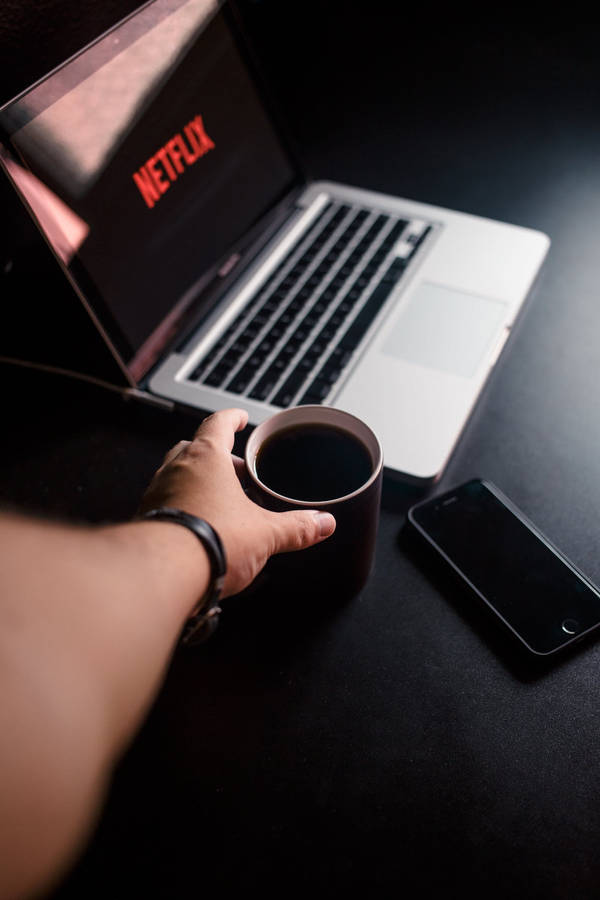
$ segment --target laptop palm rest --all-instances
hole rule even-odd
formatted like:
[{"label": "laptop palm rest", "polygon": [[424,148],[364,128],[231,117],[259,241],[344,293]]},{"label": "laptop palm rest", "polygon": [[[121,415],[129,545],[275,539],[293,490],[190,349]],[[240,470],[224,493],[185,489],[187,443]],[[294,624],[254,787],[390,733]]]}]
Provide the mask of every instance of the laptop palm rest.
[{"label": "laptop palm rest", "polygon": [[463,377],[471,377],[486,354],[495,343],[506,314],[506,304],[501,301],[465,293],[424,281],[414,290],[382,346],[383,352],[391,356],[413,363]]}]

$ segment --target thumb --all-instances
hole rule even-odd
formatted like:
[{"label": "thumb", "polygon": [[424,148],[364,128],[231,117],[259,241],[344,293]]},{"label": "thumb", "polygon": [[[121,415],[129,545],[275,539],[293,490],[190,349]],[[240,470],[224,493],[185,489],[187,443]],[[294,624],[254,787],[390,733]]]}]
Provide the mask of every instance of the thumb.
[{"label": "thumb", "polygon": [[279,553],[304,549],[323,540],[328,537],[334,532],[336,525],[335,519],[332,514],[314,510],[292,511],[274,514],[277,525],[275,532],[275,544],[274,553]]}]

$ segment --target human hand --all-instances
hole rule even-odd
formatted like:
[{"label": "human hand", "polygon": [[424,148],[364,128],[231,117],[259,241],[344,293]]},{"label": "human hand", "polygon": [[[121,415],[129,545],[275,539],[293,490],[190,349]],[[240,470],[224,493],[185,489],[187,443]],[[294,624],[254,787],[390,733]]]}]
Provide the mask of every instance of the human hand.
[{"label": "human hand", "polygon": [[181,441],[168,452],[143,497],[140,512],[163,506],[175,507],[204,519],[214,527],[223,542],[227,559],[227,572],[224,585],[223,596],[237,593],[251,583],[270,557],[277,553],[307,548],[331,535],[335,528],[335,519],[331,514],[308,510],[277,513],[264,509],[246,497],[239,478],[245,470],[244,461],[232,454],[235,434],[247,425],[248,414],[240,409],[230,409],[215,413],[204,420],[191,441]]}]

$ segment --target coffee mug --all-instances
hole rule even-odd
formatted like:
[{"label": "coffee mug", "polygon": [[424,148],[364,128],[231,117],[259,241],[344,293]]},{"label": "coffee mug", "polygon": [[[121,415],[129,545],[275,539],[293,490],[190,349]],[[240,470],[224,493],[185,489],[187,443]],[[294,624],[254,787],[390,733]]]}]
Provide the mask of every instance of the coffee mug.
[{"label": "coffee mug", "polygon": [[371,429],[358,418],[342,410],[318,405],[306,405],[283,410],[266,420],[254,429],[247,441],[245,459],[249,482],[248,494],[255,502],[274,511],[316,509],[332,513],[336,520],[336,529],[332,536],[308,549],[273,557],[268,564],[267,573],[271,580],[288,593],[309,592],[311,598],[347,599],[357,594],[367,581],[373,565],[379,516],[383,470],[383,455],[379,441]]}]

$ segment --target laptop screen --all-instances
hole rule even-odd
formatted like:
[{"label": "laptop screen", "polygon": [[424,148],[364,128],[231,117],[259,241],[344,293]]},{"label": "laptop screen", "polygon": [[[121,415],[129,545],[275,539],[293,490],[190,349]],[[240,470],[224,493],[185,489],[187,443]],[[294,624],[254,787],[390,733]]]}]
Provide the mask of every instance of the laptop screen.
[{"label": "laptop screen", "polygon": [[135,376],[141,374],[173,333],[174,324],[192,304],[202,283],[223,264],[232,248],[293,186],[299,175],[260,98],[224,11],[215,0],[155,0],[0,112],[0,122],[7,146],[3,155],[4,166],[30,206],[57,255],[68,268],[111,338],[117,337],[117,347]]}]

